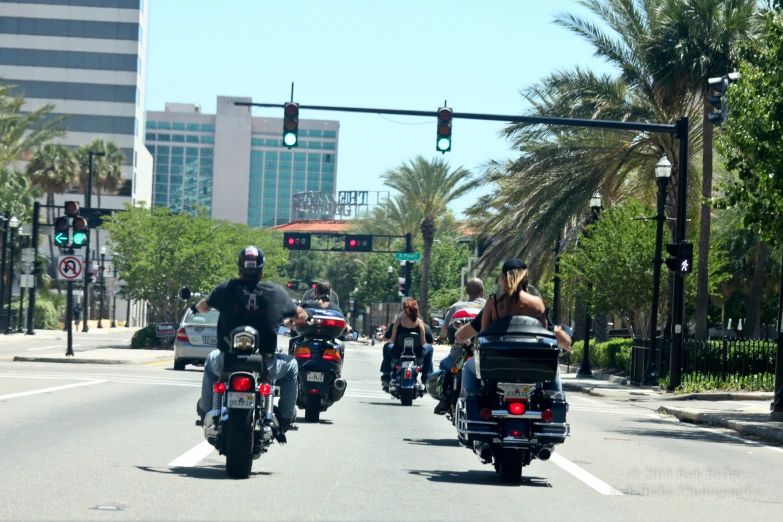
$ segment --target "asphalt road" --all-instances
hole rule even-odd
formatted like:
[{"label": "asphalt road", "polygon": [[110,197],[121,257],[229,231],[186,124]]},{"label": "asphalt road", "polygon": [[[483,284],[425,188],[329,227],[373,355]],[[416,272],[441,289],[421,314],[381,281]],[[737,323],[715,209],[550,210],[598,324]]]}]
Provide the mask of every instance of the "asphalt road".
[{"label": "asphalt road", "polygon": [[[59,339],[46,338],[42,339],[22,334],[13,334],[7,337],[0,332],[0,362],[12,360],[14,356],[45,356],[55,354],[64,354],[66,350],[66,333],[62,332]],[[98,348],[110,347],[123,348],[130,348],[131,332],[120,327],[112,329],[104,327],[101,332],[93,332],[94,329],[86,333],[74,331],[73,336],[73,346],[74,352],[80,352]]]},{"label": "asphalt road", "polygon": [[503,485],[491,467],[482,465],[471,452],[458,446],[452,427],[444,418],[433,415],[434,400],[418,399],[412,407],[403,407],[380,391],[378,372],[381,348],[348,344],[344,375],[349,382],[345,398],[323,415],[319,425],[301,423],[299,431],[290,433],[288,446],[275,445],[254,464],[251,478],[239,481],[226,478],[223,459],[204,445],[201,429],[193,426],[202,370],[177,372],[165,367],[75,365],[0,361],[0,519],[7,520],[491,520],[601,521],[656,520],[779,520],[783,500],[783,450],[736,437],[720,431],[678,423],[653,413],[654,404],[601,401],[570,392],[572,435],[549,462],[533,461],[520,485]]}]

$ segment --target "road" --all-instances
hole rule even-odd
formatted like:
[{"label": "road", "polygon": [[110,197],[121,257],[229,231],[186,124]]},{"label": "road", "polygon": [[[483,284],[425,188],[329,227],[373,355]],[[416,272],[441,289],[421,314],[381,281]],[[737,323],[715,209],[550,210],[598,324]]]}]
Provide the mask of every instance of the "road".
[{"label": "road", "polygon": [[[38,339],[34,336],[26,336],[22,334],[14,334],[11,339],[6,340],[0,333],[0,362],[12,360],[14,356],[22,356],[64,354],[66,350],[65,332],[62,332],[62,339]],[[110,347],[123,348],[130,348],[130,334],[122,328],[111,329],[105,328],[100,333],[91,331],[87,333],[73,331],[73,346],[74,352],[80,352],[98,348]],[[14,342],[17,338],[22,342]]]},{"label": "road", "polygon": [[533,461],[520,485],[505,485],[469,451],[458,446],[452,428],[444,418],[433,415],[434,400],[418,399],[412,407],[403,407],[380,391],[378,372],[381,348],[351,344],[346,349],[345,375],[349,385],[345,398],[323,415],[319,425],[301,423],[299,431],[290,433],[288,446],[275,445],[255,463],[249,480],[237,481],[226,478],[223,458],[206,448],[200,428],[193,426],[202,370],[195,368],[179,373],[167,367],[76,365],[0,361],[0,459],[4,465],[0,492],[0,519],[5,520],[457,520],[627,521],[632,520],[772,520],[780,518],[783,486],[783,451],[714,430],[674,422],[655,413],[653,403],[618,403],[570,393],[572,435],[549,462]]}]

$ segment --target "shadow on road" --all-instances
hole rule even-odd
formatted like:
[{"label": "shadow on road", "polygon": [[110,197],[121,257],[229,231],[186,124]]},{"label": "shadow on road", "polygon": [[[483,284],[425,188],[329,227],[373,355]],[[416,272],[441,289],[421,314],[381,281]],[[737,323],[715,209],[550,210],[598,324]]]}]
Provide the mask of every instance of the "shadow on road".
[{"label": "shadow on road", "polygon": [[[655,437],[692,441],[721,443],[748,447],[747,443],[707,431],[697,429],[700,425],[683,422],[678,423],[664,420],[646,419],[633,419],[633,423],[645,424],[649,426],[638,428],[613,428],[610,433],[641,437]],[[716,429],[710,426],[703,426],[707,428]]]},{"label": "shadow on road", "polygon": [[432,470],[408,470],[409,474],[417,476],[423,477],[432,482],[475,485],[485,485],[519,487],[553,487],[546,480],[539,477],[523,476],[519,483],[510,483],[502,482],[498,474],[493,471],[476,470],[460,471]]},{"label": "shadow on road", "polygon": [[407,442],[414,445],[424,445],[440,447],[461,447],[458,441],[455,436],[454,438],[442,439],[418,439],[404,438],[403,441]]},{"label": "shadow on road", "polygon": [[[142,466],[135,466],[140,470],[148,472],[171,475],[176,475],[189,478],[219,480],[223,479],[236,480],[228,476],[224,466],[179,467],[163,467],[165,468]],[[274,473],[263,471],[251,472],[250,477],[271,475]]]},{"label": "shadow on road", "polygon": [[303,426],[315,424],[328,425],[332,425],[334,421],[323,419],[319,419],[318,423],[311,422],[306,420],[307,419],[303,416],[298,416],[295,422],[301,426]]},{"label": "shadow on road", "polygon": [[[398,402],[367,402],[363,401],[360,403],[365,404],[374,405],[389,406],[404,407]],[[414,404],[410,406],[405,406],[408,407],[418,407],[421,405],[415,404]]]}]

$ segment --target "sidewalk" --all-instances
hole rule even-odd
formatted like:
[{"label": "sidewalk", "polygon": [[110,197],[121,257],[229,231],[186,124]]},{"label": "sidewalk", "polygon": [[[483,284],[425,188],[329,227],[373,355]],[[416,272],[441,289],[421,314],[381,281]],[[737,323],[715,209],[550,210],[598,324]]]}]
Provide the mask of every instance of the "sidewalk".
[{"label": "sidewalk", "polygon": [[593,378],[578,378],[574,373],[565,374],[565,368],[561,366],[561,375],[564,391],[584,393],[617,401],[652,402],[660,404],[655,411],[675,417],[681,421],[730,429],[740,434],[757,437],[783,444],[783,422],[770,421],[769,405],[775,395],[771,392],[729,392],[697,393],[677,395],[652,387],[641,387],[627,384],[626,379],[606,374],[594,373]]},{"label": "sidewalk", "polygon": [[76,352],[75,356],[56,355],[34,356],[15,356],[12,361],[29,362],[38,362],[84,364],[148,364],[173,362],[174,354],[173,350],[126,349],[110,348],[98,348],[98,349]]},{"label": "sidewalk", "polygon": [[[67,332],[60,330],[48,330],[36,329],[34,335],[26,335],[26,333],[15,333],[8,335],[0,334],[0,344],[43,341],[54,340],[67,340]],[[74,338],[86,336],[115,335],[126,335],[130,338],[140,327],[131,327],[127,328],[120,326],[113,328],[110,327],[110,321],[104,320],[104,327],[101,329],[97,328],[97,321],[88,321],[89,331],[83,332],[79,329],[74,328],[73,333]]]}]

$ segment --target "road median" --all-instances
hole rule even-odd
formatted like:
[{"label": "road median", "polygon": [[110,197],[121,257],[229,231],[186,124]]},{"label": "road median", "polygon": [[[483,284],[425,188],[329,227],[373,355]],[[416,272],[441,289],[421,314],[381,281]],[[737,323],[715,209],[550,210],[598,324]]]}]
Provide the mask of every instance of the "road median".
[{"label": "road median", "polygon": [[30,356],[15,356],[12,361],[19,362],[36,362],[78,364],[112,364],[141,365],[153,363],[164,363],[169,360],[173,360],[174,354],[171,350],[120,349],[107,348],[76,352],[76,356],[54,355]]}]

